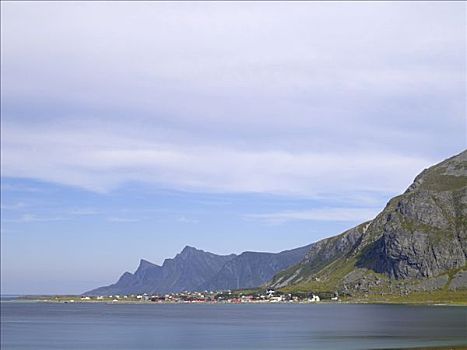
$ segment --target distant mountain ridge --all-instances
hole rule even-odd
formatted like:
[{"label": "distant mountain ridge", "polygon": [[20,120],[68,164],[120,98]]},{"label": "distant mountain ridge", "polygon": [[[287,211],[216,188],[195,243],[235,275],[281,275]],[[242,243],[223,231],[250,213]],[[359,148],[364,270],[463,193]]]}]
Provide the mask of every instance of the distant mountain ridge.
[{"label": "distant mountain ridge", "polygon": [[284,251],[277,253],[244,252],[224,264],[220,271],[211,279],[201,286],[201,290],[220,290],[233,289],[256,288],[268,281],[278,272],[285,269],[301,260],[309,250],[311,245],[306,246]]},{"label": "distant mountain ridge", "polygon": [[239,255],[232,254],[228,255],[219,255],[187,246],[172,259],[166,259],[161,266],[152,263],[142,259],[135,273],[125,272],[117,282],[111,285],[98,288],[84,293],[86,295],[102,295],[156,293],[160,294],[185,291],[222,290],[258,287],[271,279],[276,273],[302,260],[310,246],[302,247],[277,253],[245,252]]},{"label": "distant mountain ridge", "polygon": [[102,287],[89,291],[83,294],[90,295],[134,294],[143,293],[161,293],[178,292],[186,290],[195,290],[203,283],[214,276],[222,267],[226,262],[234,258],[236,254],[226,255],[218,255],[200,250],[187,245],[181,252],[171,259],[166,259],[161,266],[154,264],[142,259],[137,269],[134,273],[125,272],[116,283],[108,286]]}]

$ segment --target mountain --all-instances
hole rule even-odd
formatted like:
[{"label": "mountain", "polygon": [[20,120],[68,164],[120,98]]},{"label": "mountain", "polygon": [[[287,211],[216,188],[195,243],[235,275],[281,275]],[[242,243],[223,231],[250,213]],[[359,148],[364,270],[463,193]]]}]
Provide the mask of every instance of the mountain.
[{"label": "mountain", "polygon": [[174,259],[166,259],[161,266],[153,264],[145,260],[141,260],[140,265],[134,273],[125,272],[116,283],[109,286],[102,287],[83,293],[87,295],[102,295],[155,293],[159,294],[184,291],[221,290],[258,287],[268,281],[279,271],[297,263],[304,257],[310,246],[302,247],[277,253],[245,252],[238,256],[234,254],[222,256],[200,250],[187,246]]},{"label": "mountain", "polygon": [[125,272],[115,284],[95,289],[84,294],[99,295],[177,292],[187,290],[216,290],[254,288],[262,285],[292,291],[321,291],[345,293],[351,295],[376,295],[391,294],[406,295],[411,292],[441,290],[450,291],[467,290],[467,150],[425,170],[419,175],[404,193],[390,200],[382,212],[373,219],[348,230],[339,235],[322,240],[311,245],[277,253],[244,252],[238,256],[234,254],[221,256],[186,246],[174,259],[166,259],[161,267],[142,259],[135,273]]},{"label": "mountain", "polygon": [[340,291],[350,293],[398,293],[402,295],[413,291],[452,290],[467,288],[467,150],[459,154],[425,170],[419,175],[404,193],[390,200],[382,212],[373,220],[359,225],[337,236],[322,240],[314,244],[301,262],[278,274],[268,283],[270,287],[292,290]]},{"label": "mountain", "polygon": [[206,283],[200,287],[204,290],[218,290],[237,289],[256,288],[268,281],[278,272],[301,261],[312,245],[306,246],[290,250],[283,251],[279,253],[245,252],[225,263],[218,273]]},{"label": "mountain", "polygon": [[102,287],[83,293],[87,295],[139,294],[137,293],[159,293],[178,292],[188,290],[198,290],[199,286],[212,278],[222,267],[227,262],[234,258],[234,254],[222,256],[196,249],[192,247],[186,246],[183,250],[172,259],[166,259],[161,266],[149,262],[145,260],[140,260],[140,265],[134,273],[125,272],[116,283],[109,286]]}]

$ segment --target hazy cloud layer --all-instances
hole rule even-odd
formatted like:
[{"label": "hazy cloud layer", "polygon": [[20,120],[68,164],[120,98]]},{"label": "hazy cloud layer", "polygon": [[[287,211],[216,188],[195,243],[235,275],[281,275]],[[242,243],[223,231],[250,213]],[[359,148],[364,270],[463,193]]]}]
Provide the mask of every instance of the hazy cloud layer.
[{"label": "hazy cloud layer", "polygon": [[145,3],[39,2],[35,3],[2,3],[2,176],[32,178],[104,192],[133,181],[140,181],[166,188],[214,192],[255,192],[315,195],[319,193],[373,191],[392,193],[402,190],[422,168],[465,147],[465,3]]},{"label": "hazy cloud layer", "polygon": [[247,150],[206,144],[186,145],[159,143],[150,140],[134,139],[96,132],[55,130],[35,128],[31,130],[4,127],[2,157],[4,176],[19,177],[28,177],[32,175],[43,180],[81,187],[94,191],[107,192],[127,182],[140,181],[168,188],[192,191],[221,192],[258,192],[304,196],[353,192],[397,192],[408,186],[408,178],[433,162],[433,160],[407,156],[395,153],[367,151],[341,154],[333,152],[306,150],[299,152],[280,150]]},{"label": "hazy cloud layer", "polygon": [[280,224],[289,221],[337,221],[352,222],[357,221],[362,222],[373,219],[377,214],[380,208],[319,208],[311,210],[289,211],[261,214],[252,214],[244,216],[247,219],[254,219],[259,220],[273,224]]}]

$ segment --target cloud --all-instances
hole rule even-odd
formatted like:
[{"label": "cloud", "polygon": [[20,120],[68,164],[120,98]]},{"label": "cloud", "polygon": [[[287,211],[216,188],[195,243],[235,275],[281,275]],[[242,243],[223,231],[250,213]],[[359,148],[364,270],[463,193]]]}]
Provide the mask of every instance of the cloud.
[{"label": "cloud", "polygon": [[177,221],[183,223],[195,224],[199,222],[199,220],[191,218],[189,218],[185,216],[181,216],[177,218]]},{"label": "cloud", "polygon": [[21,210],[25,208],[26,206],[26,204],[22,202],[15,202],[17,203],[9,204],[1,204],[1,210],[8,210],[12,211]]},{"label": "cloud", "polygon": [[40,216],[33,214],[22,214],[19,219],[14,219],[2,220],[2,222],[8,223],[26,223],[43,222],[64,221],[69,219],[62,217],[48,217]]},{"label": "cloud", "polygon": [[16,184],[8,184],[2,183],[1,186],[1,191],[4,192],[43,192],[43,189],[42,189],[38,187],[28,186]]},{"label": "cloud", "polygon": [[352,192],[399,192],[409,185],[413,177],[426,166],[432,164],[433,160],[396,154],[367,151],[349,154],[309,151],[296,152],[277,150],[253,150],[237,149],[209,143],[189,145],[173,144],[147,139],[134,139],[107,132],[94,131],[91,135],[86,130],[52,129],[46,130],[40,127],[26,127],[18,128],[5,125],[1,159],[4,177],[32,177],[40,180],[75,186],[98,192],[107,192],[128,182],[137,181],[167,188],[194,191],[239,193],[265,193],[310,196],[324,194]]},{"label": "cloud", "polygon": [[142,221],[139,219],[134,218],[118,217],[108,217],[107,220],[108,222],[121,223],[132,223]]},{"label": "cloud", "polygon": [[[465,90],[465,20],[463,4],[412,3],[376,4],[355,3],[349,4],[296,3],[190,4],[135,3],[112,6],[108,4],[33,4],[3,4],[2,93],[12,118],[45,109],[46,118],[60,120],[77,117],[90,122],[97,119],[105,120],[106,128],[120,119],[128,118],[152,131],[154,124],[188,129],[188,134],[206,129],[212,138],[222,128],[221,139],[233,132],[244,139],[253,130],[253,140],[263,133],[268,139],[270,131],[298,133],[302,127],[316,139],[323,132],[350,138],[377,138],[381,132],[367,126],[376,124],[389,134],[423,116],[424,123],[451,130],[460,123],[460,106],[451,112],[452,101],[462,101]],[[417,144],[417,129],[411,129],[412,138],[400,138],[405,144]],[[340,131],[336,126],[335,119],[344,120],[353,126]]]},{"label": "cloud", "polygon": [[460,3],[181,3],[79,3],[2,3],[2,176],[29,178],[72,186],[98,192],[108,192],[131,182],[142,182],[158,188],[215,193],[262,193],[301,196],[311,196],[374,197],[375,193],[394,194],[404,189],[423,168],[465,148],[465,26],[464,5]]},{"label": "cloud", "polygon": [[68,216],[69,215],[76,216],[88,216],[97,215],[101,213],[102,212],[98,210],[93,208],[73,208],[67,211]]},{"label": "cloud", "polygon": [[285,211],[261,214],[251,214],[245,215],[245,219],[252,220],[259,220],[271,224],[280,224],[291,221],[325,221],[340,222],[338,221],[347,222],[363,222],[374,218],[381,208],[319,208],[317,209],[294,211]]}]

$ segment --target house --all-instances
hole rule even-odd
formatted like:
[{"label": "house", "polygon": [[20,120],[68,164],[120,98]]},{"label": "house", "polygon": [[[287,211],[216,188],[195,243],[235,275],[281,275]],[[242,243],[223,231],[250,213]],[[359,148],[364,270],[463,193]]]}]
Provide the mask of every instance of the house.
[{"label": "house", "polygon": [[320,300],[319,296],[318,295],[314,295],[314,293],[311,298],[308,299],[309,302],[319,302]]},{"label": "house", "polygon": [[268,300],[273,303],[276,302],[280,302],[284,300],[282,296],[278,296],[276,297],[272,297]]}]

